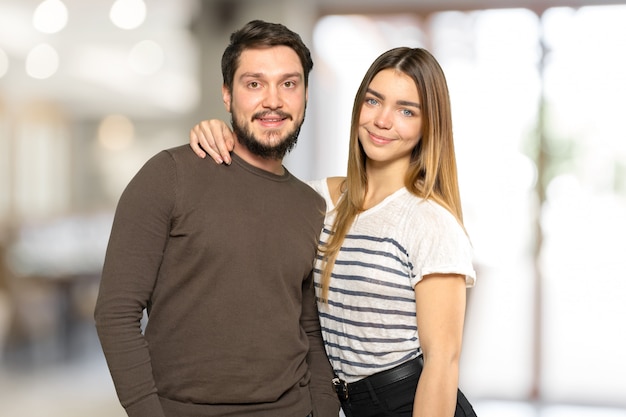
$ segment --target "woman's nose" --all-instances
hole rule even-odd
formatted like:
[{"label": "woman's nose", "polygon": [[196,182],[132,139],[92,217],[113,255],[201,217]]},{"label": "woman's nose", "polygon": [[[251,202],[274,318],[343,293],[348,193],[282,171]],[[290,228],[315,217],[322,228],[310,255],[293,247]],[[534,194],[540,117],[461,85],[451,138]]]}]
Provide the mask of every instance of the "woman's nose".
[{"label": "woman's nose", "polygon": [[382,129],[389,129],[392,125],[392,120],[390,112],[386,110],[382,109],[377,113],[377,114],[375,118],[374,119],[374,124],[378,127]]}]

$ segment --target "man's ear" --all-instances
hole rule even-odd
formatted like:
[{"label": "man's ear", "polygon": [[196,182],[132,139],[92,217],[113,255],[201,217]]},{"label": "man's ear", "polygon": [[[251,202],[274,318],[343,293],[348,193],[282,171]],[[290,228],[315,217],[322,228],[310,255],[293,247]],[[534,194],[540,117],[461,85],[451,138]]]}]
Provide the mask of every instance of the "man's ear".
[{"label": "man's ear", "polygon": [[225,85],[222,86],[222,90],[223,102],[226,110],[229,114],[231,111],[231,103],[232,97],[229,88]]}]

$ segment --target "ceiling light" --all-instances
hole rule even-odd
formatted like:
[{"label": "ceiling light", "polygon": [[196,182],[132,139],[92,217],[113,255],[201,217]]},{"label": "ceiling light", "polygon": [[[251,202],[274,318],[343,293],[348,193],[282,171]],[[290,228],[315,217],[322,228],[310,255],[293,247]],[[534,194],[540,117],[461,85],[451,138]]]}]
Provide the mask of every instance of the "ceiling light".
[{"label": "ceiling light", "polygon": [[26,61],[26,73],[33,78],[40,79],[45,79],[51,77],[58,70],[59,62],[59,57],[57,52],[51,45],[43,43],[37,46],[28,53]]},{"label": "ceiling light", "polygon": [[124,149],[131,145],[134,139],[134,126],[131,120],[127,117],[122,115],[115,114],[106,116],[101,122],[98,129],[98,140],[101,146],[108,150],[117,151]]},{"label": "ceiling light", "polygon": [[60,0],[45,0],[37,6],[33,15],[33,24],[36,29],[41,32],[51,34],[61,31],[66,25],[68,20],[68,10],[64,3]]},{"label": "ceiling light", "polygon": [[144,22],[146,15],[146,6],[143,0],[116,0],[112,6],[110,12],[110,19],[119,28],[130,30],[139,27]]}]

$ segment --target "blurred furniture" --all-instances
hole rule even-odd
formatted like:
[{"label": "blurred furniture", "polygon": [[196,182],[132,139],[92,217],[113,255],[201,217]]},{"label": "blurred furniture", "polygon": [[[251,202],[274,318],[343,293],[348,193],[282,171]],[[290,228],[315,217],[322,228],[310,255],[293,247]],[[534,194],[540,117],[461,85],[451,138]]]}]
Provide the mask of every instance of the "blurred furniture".
[{"label": "blurred furniture", "polygon": [[[5,262],[2,273],[10,318],[6,335],[7,354],[4,361],[36,364],[41,362],[71,359],[81,353],[81,332],[86,329],[93,332],[92,317],[112,216],[107,213],[93,215],[59,219],[46,224],[22,226],[2,256]],[[0,338],[3,324],[0,320]]]}]

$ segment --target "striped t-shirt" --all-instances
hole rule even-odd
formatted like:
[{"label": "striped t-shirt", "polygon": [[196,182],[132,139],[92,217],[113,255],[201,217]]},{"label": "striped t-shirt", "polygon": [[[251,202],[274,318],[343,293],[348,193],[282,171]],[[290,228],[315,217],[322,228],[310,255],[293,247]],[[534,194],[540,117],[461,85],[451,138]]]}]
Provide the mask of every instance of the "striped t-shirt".
[{"label": "striped t-shirt", "polygon": [[[402,188],[358,216],[347,235],[333,269],[327,304],[319,302],[321,295],[321,260],[318,254],[315,270],[315,281],[322,332],[328,357],[337,375],[348,382],[353,382],[375,373],[388,369],[418,356],[421,352],[417,326],[414,286],[426,275],[436,273],[451,273],[465,275],[468,288],[474,285],[475,273],[472,263],[472,249],[468,238],[454,216],[438,204],[412,195],[407,189]],[[326,199],[328,211],[320,240],[325,243],[335,215],[325,179],[308,183]]]}]

